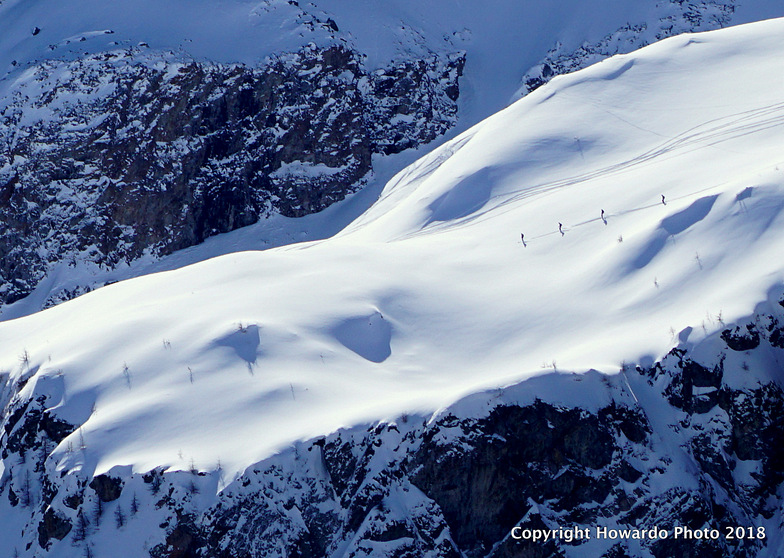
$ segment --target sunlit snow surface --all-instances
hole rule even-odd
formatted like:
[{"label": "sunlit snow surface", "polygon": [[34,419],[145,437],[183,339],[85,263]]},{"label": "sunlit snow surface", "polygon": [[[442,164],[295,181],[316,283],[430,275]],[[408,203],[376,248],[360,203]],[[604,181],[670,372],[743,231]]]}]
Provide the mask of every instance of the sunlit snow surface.
[{"label": "sunlit snow surface", "polygon": [[[329,240],[219,257],[186,268],[125,281],[29,317],[0,323],[0,370],[33,377],[24,388],[60,398],[57,415],[84,427],[59,445],[59,468],[99,473],[124,464],[140,472],[156,466],[213,468],[219,463],[232,473],[298,440],[331,432],[337,428],[414,411],[432,412],[478,390],[512,384],[550,370],[617,372],[624,361],[650,363],[679,343],[693,343],[782,292],[784,240],[784,19],[705,34],[679,37],[556,80],[407,168],[387,185],[378,202],[346,230]],[[82,442],[86,452],[65,451]]]}]

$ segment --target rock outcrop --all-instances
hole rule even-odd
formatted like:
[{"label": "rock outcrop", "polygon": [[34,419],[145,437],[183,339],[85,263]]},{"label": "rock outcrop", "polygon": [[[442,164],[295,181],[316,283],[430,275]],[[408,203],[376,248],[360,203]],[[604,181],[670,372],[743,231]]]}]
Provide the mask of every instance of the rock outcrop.
[{"label": "rock outcrop", "polygon": [[87,261],[110,268],[146,254],[161,255],[199,243],[207,237],[248,225],[275,212],[292,218],[319,211],[361,187],[372,169],[371,155],[396,153],[434,140],[456,123],[459,80],[464,62],[463,54],[405,61],[373,72],[364,68],[360,54],[340,45],[280,55],[259,67],[181,61],[174,56],[137,49],[100,54],[69,62],[49,61],[31,69],[19,79],[0,111],[0,244],[0,304],[13,302],[29,294],[56,261]]}]

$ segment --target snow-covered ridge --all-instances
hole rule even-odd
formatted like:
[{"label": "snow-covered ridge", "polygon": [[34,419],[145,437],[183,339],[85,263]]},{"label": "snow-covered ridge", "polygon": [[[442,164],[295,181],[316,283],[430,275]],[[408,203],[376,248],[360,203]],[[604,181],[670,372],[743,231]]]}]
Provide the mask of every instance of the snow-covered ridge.
[{"label": "snow-covered ridge", "polygon": [[[166,0],[159,2],[132,0],[113,6],[100,1],[6,0],[0,4],[0,78],[47,59],[69,60],[96,53],[134,47],[178,53],[203,61],[257,65],[271,55],[297,51],[310,43],[321,47],[344,45],[364,53],[369,68],[386,67],[390,62],[420,58],[430,54],[468,50],[474,54],[468,77],[473,93],[464,108],[472,108],[470,119],[487,116],[487,110],[502,108],[525,72],[540,63],[547,63],[562,55],[598,46],[598,57],[622,52],[675,33],[753,21],[782,15],[780,4],[774,0],[709,0],[701,2],[678,0],[649,0],[631,3],[618,0],[538,0],[521,3],[498,0],[482,4],[441,0],[424,3],[403,0],[375,4],[356,0],[315,0],[307,3],[290,0],[243,0],[236,2]],[[628,30],[638,29],[632,38]]]},{"label": "snow-covered ridge", "polygon": [[733,20],[737,6],[734,0],[712,0],[705,2],[663,1],[657,3],[658,21],[638,21],[624,25],[593,43],[586,41],[573,50],[559,41],[540,62],[528,70],[523,78],[523,84],[519,92],[520,96],[527,94],[548,81],[554,76],[569,73],[588,66],[613,55],[627,53],[663,39],[683,33],[704,31],[727,27]]},{"label": "snow-covered ridge", "polygon": [[549,369],[615,373],[625,361],[650,365],[677,343],[687,346],[754,310],[757,303],[780,298],[784,279],[780,263],[784,175],[781,90],[783,20],[777,20],[701,35],[678,37],[556,80],[421,160],[392,181],[377,203],[348,230],[330,240],[225,256],[183,269],[122,282],[33,316],[0,324],[0,366],[14,382],[28,377],[22,396],[44,390],[54,402],[56,416],[82,427],[54,449],[46,467],[90,475],[125,465],[142,472],[157,467],[210,469],[220,461],[228,476],[296,441],[330,432],[340,427],[416,411],[433,411],[473,391],[515,383]]}]

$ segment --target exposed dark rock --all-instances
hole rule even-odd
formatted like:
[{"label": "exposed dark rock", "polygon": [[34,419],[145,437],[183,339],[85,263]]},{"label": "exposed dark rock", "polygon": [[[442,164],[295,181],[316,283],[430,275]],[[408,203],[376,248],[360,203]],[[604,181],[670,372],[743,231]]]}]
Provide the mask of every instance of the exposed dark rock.
[{"label": "exposed dark rock", "polygon": [[754,324],[747,324],[745,327],[737,326],[731,329],[725,329],[721,334],[722,339],[725,341],[729,348],[735,351],[746,351],[754,349],[758,347],[760,343],[760,335]]},{"label": "exposed dark rock", "polygon": [[614,545],[611,549],[602,556],[602,558],[629,558],[630,556],[627,552],[626,548],[620,543]]},{"label": "exposed dark rock", "polygon": [[54,416],[51,412],[46,411],[42,413],[39,428],[56,444],[58,444],[76,430],[75,426]]},{"label": "exposed dark rock", "polygon": [[730,423],[730,429],[727,433],[728,441],[727,451],[732,453],[739,459],[745,461],[760,461],[761,471],[757,476],[757,485],[749,496],[749,504],[754,512],[764,514],[770,513],[765,500],[784,482],[784,418],[784,394],[778,385],[768,384],[750,392],[724,390],[721,406],[726,412]]},{"label": "exposed dark rock", "polygon": [[[20,428],[20,433],[15,435],[10,443],[12,447],[9,447],[9,436],[14,429],[20,422],[25,415],[27,409],[31,402],[27,402],[17,406],[10,414],[4,424],[5,444],[3,444],[3,459],[7,458],[10,450],[17,453],[21,450],[21,441],[26,438],[34,435],[36,427],[28,427]],[[40,417],[40,411],[36,410],[36,414]],[[33,417],[33,421],[37,420]]]},{"label": "exposed dark rock", "polygon": [[773,347],[780,348],[784,348],[784,327],[779,325],[778,320],[772,319],[768,329],[768,338],[770,343]]},{"label": "exposed dark rock", "polygon": [[66,507],[76,510],[83,504],[84,500],[83,494],[80,491],[79,493],[70,495],[64,498],[63,502]]},{"label": "exposed dark rock", "polygon": [[636,483],[642,475],[642,473],[625,461],[622,461],[619,466],[618,471],[618,476],[623,480],[630,483]]},{"label": "exposed dark rock", "polygon": [[177,524],[168,534],[165,543],[156,547],[150,551],[151,558],[197,558],[199,555],[198,550],[203,544],[197,529],[191,520],[187,520]]},{"label": "exposed dark rock", "polygon": [[344,501],[348,501],[351,495],[344,496],[355,474],[357,465],[357,461],[353,454],[351,445],[347,442],[338,443],[341,440],[335,440],[323,445],[323,458],[326,470],[329,473],[331,482],[336,492]]},{"label": "exposed dark rock", "polygon": [[8,487],[8,495],[9,503],[10,503],[12,507],[16,507],[19,503],[20,501],[18,497],[12,487]]},{"label": "exposed dark rock", "polygon": [[[674,375],[670,384],[664,391],[671,405],[691,413],[703,414],[708,412],[718,404],[719,392],[723,376],[723,360],[711,369],[706,368],[698,363],[675,353],[670,353],[679,357],[678,367],[680,368],[680,373]],[[696,394],[694,388],[717,388],[713,390],[700,390]]]},{"label": "exposed dark rock", "polygon": [[614,425],[616,430],[622,433],[626,438],[635,443],[643,443],[647,438],[651,431],[644,413],[639,409],[630,408],[613,402],[608,406],[600,410],[598,414],[599,421],[603,423],[608,422]]},{"label": "exposed dark rock", "polygon": [[51,539],[63,540],[72,529],[72,525],[70,521],[57,513],[49,507],[44,514],[43,519],[38,526],[38,539],[39,545],[43,548],[47,548]]},{"label": "exposed dark rock", "polygon": [[444,512],[455,542],[470,555],[483,555],[515,525],[530,509],[530,501],[542,502],[548,500],[559,510],[574,508],[583,502],[603,502],[611,490],[609,483],[590,472],[610,464],[613,452],[613,438],[606,425],[600,425],[598,417],[573,409],[561,409],[538,401],[529,407],[498,407],[486,418],[474,424],[461,424],[462,431],[482,433],[473,439],[459,440],[455,445],[464,448],[459,450],[451,445],[432,444],[426,435],[424,444],[413,460],[418,466],[411,481],[437,503]]},{"label": "exposed dark rock", "polygon": [[4,458],[8,457],[9,453],[22,453],[37,450],[44,445],[52,448],[76,430],[76,426],[58,418],[50,411],[44,410],[45,400],[39,398],[38,400],[25,402],[16,408],[4,425],[5,441],[2,452]]},{"label": "exposed dark rock", "polygon": [[96,493],[99,499],[103,502],[110,502],[119,498],[122,492],[123,482],[121,479],[102,474],[93,478],[89,485]]},{"label": "exposed dark rock", "polygon": [[707,434],[701,434],[691,440],[691,446],[692,454],[701,467],[701,469],[713,478],[723,487],[728,490],[732,490],[734,483],[731,472],[731,468],[722,452],[720,448],[715,447],[715,444]]}]

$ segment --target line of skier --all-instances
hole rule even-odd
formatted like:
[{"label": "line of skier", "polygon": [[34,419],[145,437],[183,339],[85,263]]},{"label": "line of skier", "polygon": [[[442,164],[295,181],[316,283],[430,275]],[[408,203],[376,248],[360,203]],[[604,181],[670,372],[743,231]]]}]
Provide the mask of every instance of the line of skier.
[{"label": "line of skier", "polygon": [[[605,216],[605,210],[601,209],[600,217],[603,223],[607,226],[607,220]],[[558,230],[562,237],[566,235],[563,229],[563,225],[560,221],[558,224]],[[525,240],[524,233],[521,233],[521,241],[524,247],[527,247],[527,244]],[[661,194],[661,204],[666,205],[665,195]]]}]

